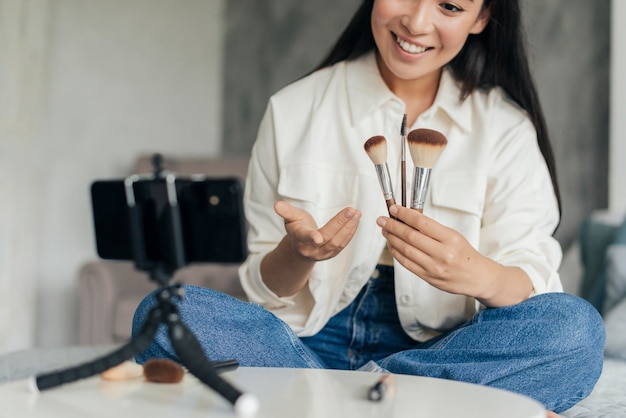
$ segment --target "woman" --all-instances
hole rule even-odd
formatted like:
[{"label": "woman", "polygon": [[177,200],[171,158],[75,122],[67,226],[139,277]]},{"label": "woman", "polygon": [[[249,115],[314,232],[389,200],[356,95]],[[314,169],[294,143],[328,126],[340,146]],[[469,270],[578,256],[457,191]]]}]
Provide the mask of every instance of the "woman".
[{"label": "woman", "polygon": [[[557,271],[562,253],[552,234],[559,223],[560,209],[554,163],[544,122],[524,50],[518,2],[511,0],[365,0],[325,61],[316,71],[272,96],[253,149],[245,195],[250,255],[240,270],[242,284],[252,304],[243,303],[205,289],[189,288],[180,308],[184,319],[194,330],[210,359],[237,358],[242,365],[378,370],[467,381],[511,390],[536,398],[552,411],[561,412],[589,394],[601,372],[604,331],[599,314],[583,300],[563,293]],[[372,163],[363,150],[364,141],[377,134],[387,137],[390,173],[400,185],[400,122],[406,113],[409,130],[421,127],[439,130],[449,141],[432,173],[430,192],[423,214],[400,206],[392,206],[389,218]],[[164,333],[138,361],[154,357],[175,357]],[[137,311],[135,327],[141,326],[153,299],[148,298]]]}]

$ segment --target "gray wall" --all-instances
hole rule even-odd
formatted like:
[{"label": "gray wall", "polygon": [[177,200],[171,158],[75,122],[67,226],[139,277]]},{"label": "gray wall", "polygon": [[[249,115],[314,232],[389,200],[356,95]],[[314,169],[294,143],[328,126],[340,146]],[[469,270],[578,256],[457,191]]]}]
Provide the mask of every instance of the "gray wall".
[{"label": "gray wall", "polygon": [[[562,223],[556,235],[563,245],[568,245],[575,237],[580,220],[593,209],[607,207],[607,198],[610,0],[522,0],[530,47],[531,59],[555,152],[563,203]],[[228,0],[227,7],[226,37],[225,41],[224,140],[223,149],[226,154],[247,154],[252,146],[258,125],[270,95],[312,69],[322,58],[349,20],[361,0],[318,0],[314,2],[297,0]]]},{"label": "gray wall", "polygon": [[610,39],[610,0],[551,0],[547,1],[525,0],[525,17],[531,54],[531,59],[555,154],[563,207],[562,221],[556,236],[563,244],[567,244],[574,238],[581,219],[593,209],[607,207],[608,201],[609,90]]},{"label": "gray wall", "polygon": [[227,0],[226,35],[224,39],[224,114],[223,127],[224,137],[223,152],[227,154],[248,154],[256,136],[258,125],[271,95],[278,90],[309,72],[320,62],[348,22],[362,0],[317,0],[313,1],[291,0]]}]

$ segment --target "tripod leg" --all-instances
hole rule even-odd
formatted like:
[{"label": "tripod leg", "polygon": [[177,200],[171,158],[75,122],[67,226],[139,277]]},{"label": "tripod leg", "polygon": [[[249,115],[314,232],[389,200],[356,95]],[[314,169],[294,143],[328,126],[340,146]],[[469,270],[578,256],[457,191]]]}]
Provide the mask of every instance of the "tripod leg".
[{"label": "tripod leg", "polygon": [[246,415],[254,414],[259,409],[258,400],[254,395],[247,393],[243,393],[232,385],[218,374],[215,368],[205,356],[200,344],[195,336],[181,320],[177,312],[171,312],[166,319],[168,326],[170,338],[173,347],[181,362],[194,376],[214,390],[232,404],[236,412]]},{"label": "tripod leg", "polygon": [[106,355],[91,361],[72,367],[48,373],[35,377],[32,386],[35,391],[40,391],[53,388],[64,384],[69,383],[101,373],[125,361],[146,350],[150,345],[156,333],[159,324],[162,320],[162,309],[154,308],[151,312],[148,320],[138,335],[134,337],[126,344],[112,352]]}]

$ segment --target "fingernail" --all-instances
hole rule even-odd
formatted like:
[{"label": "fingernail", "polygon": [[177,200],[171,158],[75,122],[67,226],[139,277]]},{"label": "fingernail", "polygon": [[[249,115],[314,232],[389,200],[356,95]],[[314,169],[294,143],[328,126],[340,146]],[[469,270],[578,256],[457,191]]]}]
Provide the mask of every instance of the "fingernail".
[{"label": "fingernail", "polygon": [[387,222],[385,218],[384,217],[380,217],[378,218],[377,219],[377,225],[381,227],[383,227],[385,226]]},{"label": "fingernail", "polygon": [[393,215],[395,215],[399,212],[398,211],[397,205],[394,205],[389,208],[389,212]]},{"label": "fingernail", "polygon": [[344,217],[348,219],[350,219],[354,217],[356,211],[349,209],[344,212]]}]

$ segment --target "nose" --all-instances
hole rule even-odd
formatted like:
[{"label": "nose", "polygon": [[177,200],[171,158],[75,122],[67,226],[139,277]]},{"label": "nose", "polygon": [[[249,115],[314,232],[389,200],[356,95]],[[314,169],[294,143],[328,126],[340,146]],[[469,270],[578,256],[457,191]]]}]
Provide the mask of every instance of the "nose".
[{"label": "nose", "polygon": [[435,8],[432,6],[437,2],[417,0],[418,1],[408,2],[406,10],[401,22],[407,29],[410,34],[415,35],[430,32],[434,26],[434,16]]}]

